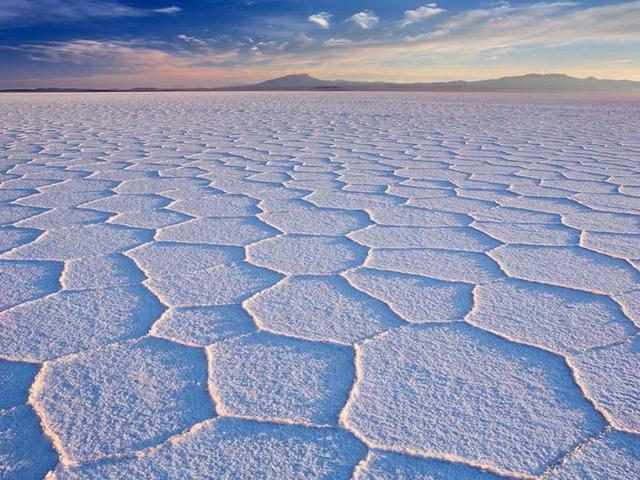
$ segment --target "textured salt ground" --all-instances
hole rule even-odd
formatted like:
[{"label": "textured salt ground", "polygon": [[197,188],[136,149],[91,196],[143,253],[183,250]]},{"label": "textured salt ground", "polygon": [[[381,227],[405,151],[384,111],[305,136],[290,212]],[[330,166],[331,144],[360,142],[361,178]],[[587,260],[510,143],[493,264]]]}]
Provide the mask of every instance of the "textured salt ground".
[{"label": "textured salt ground", "polygon": [[640,142],[635,125],[640,112],[638,100],[574,99],[547,96],[253,93],[249,94],[3,95],[0,108],[0,479],[268,478],[445,479],[640,479],[640,335]]}]

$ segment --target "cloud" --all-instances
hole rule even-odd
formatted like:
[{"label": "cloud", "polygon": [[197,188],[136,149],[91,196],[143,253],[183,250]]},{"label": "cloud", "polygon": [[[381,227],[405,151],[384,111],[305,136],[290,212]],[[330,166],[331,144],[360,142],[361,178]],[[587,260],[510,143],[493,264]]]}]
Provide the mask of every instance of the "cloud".
[{"label": "cloud", "polygon": [[135,42],[125,41],[74,40],[65,42],[52,42],[40,44],[26,44],[19,47],[32,60],[40,62],[57,63],[67,63],[79,65],[92,65],[110,69],[122,70],[143,69],[167,61],[170,55],[161,50],[142,46]]},{"label": "cloud", "polygon": [[173,14],[178,13],[182,11],[182,8],[181,8],[177,6],[168,6],[170,7],[158,8],[151,10],[156,13],[167,14]]},{"label": "cloud", "polygon": [[77,20],[94,17],[106,17],[139,16],[143,11],[115,1],[82,0],[0,0],[0,22],[4,23],[27,20],[39,23],[45,21],[56,21],[64,19]]},{"label": "cloud", "polygon": [[372,28],[376,26],[379,22],[379,18],[373,11],[369,10],[365,10],[351,16],[348,20],[353,22],[360,27],[367,30]]},{"label": "cloud", "polygon": [[[50,42],[35,44],[23,44],[11,48],[19,51],[33,60],[42,63],[40,73],[22,72],[18,78],[0,75],[0,88],[11,88],[16,85],[26,88],[48,86],[86,88],[128,88],[144,86],[175,87],[201,86],[208,87],[244,83],[250,67],[245,64],[241,65],[235,62],[241,53],[237,48],[216,52],[210,50],[193,52],[171,49],[173,45],[160,42],[149,42],[143,39],[131,40],[95,40],[80,39],[64,42]],[[46,63],[58,64],[65,68],[46,69]],[[275,76],[276,72],[266,70],[269,77]]]},{"label": "cloud", "polygon": [[293,44],[297,46],[307,46],[313,43],[313,39],[308,36],[305,32],[301,32],[296,35],[294,39]]},{"label": "cloud", "polygon": [[330,20],[332,17],[332,15],[326,12],[319,12],[308,17],[308,21],[320,27],[321,28],[326,29],[330,28]]},{"label": "cloud", "polygon": [[204,41],[196,37],[190,36],[184,34],[180,34],[176,37],[184,42],[193,43],[200,46],[205,47],[207,46],[207,42]]},{"label": "cloud", "polygon": [[96,67],[99,71],[118,72],[139,72],[152,71],[169,67],[173,69],[187,69],[196,65],[213,65],[230,61],[238,56],[238,49],[233,49],[222,52],[207,51],[194,54],[189,52],[182,54],[172,53],[161,48],[161,45],[148,45],[140,40],[93,40],[79,39],[65,42],[52,42],[37,44],[24,44],[16,48],[33,61],[60,64],[70,64]]},{"label": "cloud", "polygon": [[501,4],[492,8],[469,10],[455,15],[440,23],[433,32],[406,38],[414,51],[417,45],[426,50],[443,53],[468,53],[527,46],[545,46],[549,47],[589,42],[603,43],[633,39],[640,40],[640,32],[637,27],[640,23],[640,1],[631,2],[614,5],[582,8],[582,5],[574,2],[559,1],[524,5]]},{"label": "cloud", "polygon": [[334,47],[348,45],[352,43],[352,41],[348,39],[344,38],[333,38],[333,37],[323,42],[324,47],[325,46],[330,47]]},{"label": "cloud", "polygon": [[445,10],[439,7],[434,3],[430,3],[413,10],[406,10],[404,13],[404,19],[401,24],[403,28],[412,24],[420,22],[426,19],[439,14],[445,12]]},{"label": "cloud", "polygon": [[171,14],[181,11],[180,7],[173,6],[151,10],[133,7],[116,0],[0,0],[0,27],[12,27],[48,23],[77,22],[94,18],[142,17],[155,14]]}]

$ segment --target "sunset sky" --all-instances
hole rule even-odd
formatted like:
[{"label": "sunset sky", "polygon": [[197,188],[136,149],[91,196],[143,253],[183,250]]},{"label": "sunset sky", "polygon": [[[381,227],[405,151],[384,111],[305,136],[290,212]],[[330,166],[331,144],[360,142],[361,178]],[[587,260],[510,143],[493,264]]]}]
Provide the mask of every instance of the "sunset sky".
[{"label": "sunset sky", "polygon": [[566,73],[574,76],[640,80],[640,1],[564,1],[546,2],[514,1],[442,0],[437,3],[411,0],[375,0],[363,1],[333,0],[295,1],[248,0],[242,1],[206,0],[0,0],[0,88],[62,87],[121,88],[142,86],[157,87],[209,87],[253,83],[285,74],[304,72],[325,79],[409,81],[473,80],[528,73]]}]

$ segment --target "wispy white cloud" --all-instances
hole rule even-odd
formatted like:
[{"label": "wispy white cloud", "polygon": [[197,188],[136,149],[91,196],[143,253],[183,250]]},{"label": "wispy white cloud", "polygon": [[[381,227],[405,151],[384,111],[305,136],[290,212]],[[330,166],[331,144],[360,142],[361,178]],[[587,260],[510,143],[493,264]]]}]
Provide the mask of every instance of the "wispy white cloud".
[{"label": "wispy white cloud", "polygon": [[25,44],[15,48],[25,53],[32,60],[40,62],[97,66],[102,70],[127,72],[132,71],[150,71],[160,68],[187,68],[192,65],[216,64],[226,62],[238,57],[238,49],[219,52],[209,50],[195,54],[189,53],[173,53],[161,47],[168,47],[164,44],[154,45],[149,45],[140,40],[121,41],[117,40],[90,40],[80,39],[63,42],[52,42],[37,44]]},{"label": "wispy white cloud", "polygon": [[367,30],[372,28],[376,26],[379,22],[379,18],[373,11],[369,10],[365,10],[355,14],[351,16],[348,20],[354,23],[363,29]]},{"label": "wispy white cloud", "polygon": [[136,8],[115,0],[0,0],[0,26],[4,25],[9,26],[65,22],[75,22],[93,18],[141,17],[156,14],[173,14],[182,11],[180,7],[174,6],[152,9]]},{"label": "wispy white cloud", "polygon": [[29,58],[35,61],[53,63],[68,63],[82,65],[94,65],[111,69],[115,66],[117,70],[142,69],[167,61],[170,55],[162,50],[154,48],[146,47],[136,42],[126,41],[75,40],[64,42],[52,42],[40,44],[26,44],[19,47],[22,51],[26,52]]},{"label": "wispy white cloud", "polygon": [[335,47],[347,45],[349,45],[353,42],[349,39],[345,38],[337,38],[333,37],[323,42],[324,47],[325,46],[330,47]]},{"label": "wispy white cloud", "polygon": [[294,39],[293,44],[299,46],[307,46],[312,44],[314,40],[310,37],[304,32],[301,32],[296,35]]},{"label": "wispy white cloud", "polygon": [[522,5],[501,4],[494,7],[464,11],[449,18],[438,24],[432,32],[405,38],[407,41],[426,50],[451,53],[475,52],[532,45],[549,46],[568,45],[587,42],[607,42],[633,39],[640,40],[640,1],[636,1],[609,6],[585,7],[575,2],[561,1]]},{"label": "wispy white cloud", "polygon": [[156,13],[167,14],[173,14],[178,13],[182,11],[182,8],[177,6],[167,6],[169,7],[159,8],[153,9],[152,11]]},{"label": "wispy white cloud", "polygon": [[401,23],[401,27],[405,27],[415,23],[417,23],[434,16],[439,14],[445,12],[445,9],[439,7],[434,3],[430,3],[413,10],[406,10],[404,13],[404,19]]},{"label": "wispy white cloud", "polygon": [[308,21],[318,26],[323,29],[327,29],[330,28],[330,20],[333,16],[327,12],[318,12],[320,13],[313,14],[308,17]]},{"label": "wispy white cloud", "polygon": [[196,37],[191,36],[183,34],[178,34],[177,38],[185,42],[192,43],[202,47],[206,47],[208,45],[207,42]]}]

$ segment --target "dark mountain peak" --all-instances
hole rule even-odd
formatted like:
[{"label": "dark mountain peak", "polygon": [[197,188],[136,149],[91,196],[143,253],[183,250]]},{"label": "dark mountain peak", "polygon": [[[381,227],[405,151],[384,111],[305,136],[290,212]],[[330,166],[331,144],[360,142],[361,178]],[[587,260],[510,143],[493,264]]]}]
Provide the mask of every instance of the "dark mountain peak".
[{"label": "dark mountain peak", "polygon": [[306,73],[300,73],[298,74],[292,74],[286,75],[280,78],[299,79],[306,79],[319,80]]},{"label": "dark mountain peak", "polygon": [[315,78],[310,75],[306,73],[301,73],[297,74],[290,74],[268,80],[269,81],[310,81],[308,80],[316,81],[320,81],[319,79]]},{"label": "dark mountain peak", "polygon": [[325,81],[313,77],[305,73],[300,74],[291,74],[268,80],[254,85],[257,88],[313,88],[320,87],[324,84],[332,83]]},{"label": "dark mountain peak", "polygon": [[527,73],[529,74],[503,77],[501,78],[571,78],[567,74],[561,73]]}]

